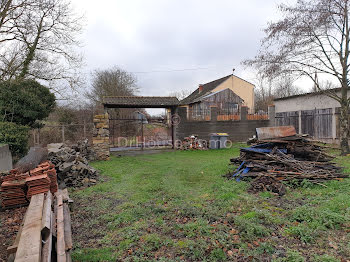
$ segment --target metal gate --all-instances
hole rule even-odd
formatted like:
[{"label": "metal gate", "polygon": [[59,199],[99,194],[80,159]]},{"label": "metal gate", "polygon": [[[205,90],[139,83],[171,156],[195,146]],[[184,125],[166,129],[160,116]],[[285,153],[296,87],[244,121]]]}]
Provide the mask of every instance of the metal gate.
[{"label": "metal gate", "polygon": [[109,118],[110,146],[112,151],[134,150],[138,149],[142,150],[146,148],[148,149],[163,148],[172,147],[172,136],[171,125],[167,119],[162,117],[155,118],[153,117],[148,119],[144,118]]}]

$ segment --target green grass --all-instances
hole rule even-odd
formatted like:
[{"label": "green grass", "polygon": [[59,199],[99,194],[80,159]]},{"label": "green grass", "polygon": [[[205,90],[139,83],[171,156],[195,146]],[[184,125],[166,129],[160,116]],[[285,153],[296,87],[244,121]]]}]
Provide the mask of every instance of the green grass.
[{"label": "green grass", "polygon": [[[342,258],[350,258],[350,219],[350,179],[327,182],[325,187],[305,183],[303,187],[293,189],[289,187],[286,196],[279,197],[267,192],[252,195],[247,192],[248,182],[237,182],[228,180],[222,177],[228,169],[229,158],[239,155],[239,143],[230,149],[203,151],[180,151],[130,157],[112,157],[110,161],[93,162],[93,166],[101,171],[105,181],[93,187],[73,192],[71,197],[76,201],[72,215],[75,247],[73,253],[73,261],[226,261],[238,258],[258,261],[265,259],[272,261],[338,261]],[[350,157],[339,157],[337,161],[343,164],[350,172]]]}]

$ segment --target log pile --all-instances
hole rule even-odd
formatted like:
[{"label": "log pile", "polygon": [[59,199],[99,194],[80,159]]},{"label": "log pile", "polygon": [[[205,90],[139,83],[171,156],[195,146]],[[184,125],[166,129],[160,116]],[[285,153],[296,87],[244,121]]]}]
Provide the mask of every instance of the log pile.
[{"label": "log pile", "polygon": [[69,200],[68,191],[64,191],[58,190],[54,195],[50,192],[33,195],[23,221],[22,225],[12,246],[7,248],[8,256],[8,261],[22,262],[29,261],[40,261],[45,262],[56,261],[60,262],[71,261],[72,238],[69,205]]},{"label": "log pile", "polygon": [[188,137],[186,137],[181,141],[178,142],[176,146],[177,149],[182,150],[204,150],[208,149],[208,144],[206,140],[200,139],[199,139],[197,135],[192,135]]},{"label": "log pile", "polygon": [[87,142],[82,142],[72,147],[62,144],[48,144],[48,159],[55,165],[59,184],[63,184],[62,188],[63,187],[75,187],[75,188],[91,186],[97,183],[98,173],[93,167],[89,166],[88,159],[93,159],[93,155],[92,150],[88,145],[87,147]]},{"label": "log pile", "polygon": [[254,192],[266,190],[271,191],[280,195],[285,194],[286,190],[283,182],[292,182],[299,183],[305,180],[315,184],[319,184],[325,181],[334,179],[338,180],[349,176],[341,172],[342,168],[335,165],[332,161],[333,157],[325,153],[323,147],[301,136],[295,135],[293,136],[276,138],[261,140],[257,140],[252,146],[245,148],[241,148],[239,158],[231,158],[231,164],[240,166],[236,170],[229,172],[226,177],[235,179],[238,181],[242,179],[252,179],[250,190]]}]

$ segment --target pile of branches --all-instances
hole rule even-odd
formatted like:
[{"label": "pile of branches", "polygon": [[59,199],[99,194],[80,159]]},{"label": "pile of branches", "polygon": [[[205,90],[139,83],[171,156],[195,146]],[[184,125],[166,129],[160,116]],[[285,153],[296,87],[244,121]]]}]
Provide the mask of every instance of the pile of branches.
[{"label": "pile of branches", "polygon": [[341,172],[342,168],[335,165],[332,161],[333,157],[325,153],[323,147],[301,136],[295,136],[277,139],[258,141],[250,147],[246,148],[241,148],[239,157],[230,159],[231,163],[239,168],[231,171],[225,175],[229,180],[233,178],[237,180],[252,178],[250,190],[254,192],[267,190],[282,195],[286,193],[285,182],[292,182],[298,184],[305,180],[315,184],[320,184],[328,180],[341,179],[349,176]]},{"label": "pile of branches", "polygon": [[208,144],[206,140],[200,139],[199,139],[197,135],[192,135],[188,137],[186,137],[181,141],[177,143],[177,149],[182,150],[204,150],[208,149]]},{"label": "pile of branches", "polygon": [[59,184],[60,188],[69,187],[75,187],[75,188],[92,186],[97,183],[98,176],[98,172],[92,167],[88,164],[88,159],[94,159],[94,153],[88,144],[87,141],[79,142],[76,145],[70,146],[63,144],[48,144],[48,159],[55,165]]}]

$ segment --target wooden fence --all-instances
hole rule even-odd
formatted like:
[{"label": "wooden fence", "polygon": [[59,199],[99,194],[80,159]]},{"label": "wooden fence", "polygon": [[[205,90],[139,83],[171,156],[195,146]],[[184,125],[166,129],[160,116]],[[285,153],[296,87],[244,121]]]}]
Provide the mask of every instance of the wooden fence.
[{"label": "wooden fence", "polygon": [[[282,112],[276,113],[275,118],[276,122],[276,126],[293,125],[298,133],[309,134],[309,135],[319,139],[326,139],[333,138],[332,130],[333,122],[333,115],[332,108],[327,109],[323,109],[307,110],[300,111]],[[300,122],[301,126],[298,126]]]}]

